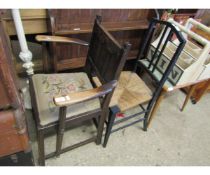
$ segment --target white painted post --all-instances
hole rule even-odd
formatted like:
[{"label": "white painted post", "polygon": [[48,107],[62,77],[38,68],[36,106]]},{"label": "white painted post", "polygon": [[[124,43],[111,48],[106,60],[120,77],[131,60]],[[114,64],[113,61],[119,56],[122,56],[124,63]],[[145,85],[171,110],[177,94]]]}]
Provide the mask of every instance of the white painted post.
[{"label": "white painted post", "polygon": [[12,9],[12,14],[14,21],[15,26],[18,38],[21,50],[20,54],[19,55],[20,59],[24,62],[23,66],[26,70],[27,74],[30,75],[34,74],[33,68],[34,64],[32,62],[32,54],[29,50],[27,44],[23,27],[21,19],[19,10],[17,9]]},{"label": "white painted post", "polygon": [[[16,30],[20,46],[21,50],[20,54],[19,55],[20,59],[24,62],[23,66],[26,70],[26,71],[29,76],[33,74],[34,74],[34,72],[33,68],[34,64],[32,62],[32,54],[28,48],[27,44],[23,27],[21,19],[19,10],[17,9],[12,9],[12,14]],[[22,91],[24,99],[24,104],[25,108],[30,109],[31,109],[31,101],[29,91],[29,83],[27,79],[27,86],[22,89]]]}]

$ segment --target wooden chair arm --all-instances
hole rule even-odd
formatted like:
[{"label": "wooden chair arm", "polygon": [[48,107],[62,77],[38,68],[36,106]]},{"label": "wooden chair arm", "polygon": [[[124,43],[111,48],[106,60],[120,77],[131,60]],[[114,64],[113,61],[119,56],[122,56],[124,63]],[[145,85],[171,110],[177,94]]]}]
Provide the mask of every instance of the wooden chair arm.
[{"label": "wooden chair arm", "polygon": [[100,97],[112,91],[115,86],[116,88],[117,82],[117,80],[114,80],[110,82],[99,87],[92,89],[80,92],[73,93],[69,93],[71,94],[55,97],[53,98],[55,105],[60,107],[65,106],[66,106],[82,102],[99,97]]},{"label": "wooden chair arm", "polygon": [[37,41],[42,42],[53,42],[68,43],[77,44],[87,46],[89,45],[89,43],[85,41],[80,40],[80,39],[65,37],[61,36],[57,36],[43,35],[36,35],[36,37],[35,37]]}]

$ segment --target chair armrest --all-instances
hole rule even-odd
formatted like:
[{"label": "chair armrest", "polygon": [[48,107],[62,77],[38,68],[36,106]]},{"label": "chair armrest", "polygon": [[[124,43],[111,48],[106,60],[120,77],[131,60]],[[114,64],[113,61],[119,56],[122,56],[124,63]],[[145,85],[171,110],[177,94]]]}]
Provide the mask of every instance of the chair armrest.
[{"label": "chair armrest", "polygon": [[110,82],[99,87],[92,89],[80,92],[72,93],[66,95],[55,97],[53,99],[56,106],[66,106],[82,102],[99,97],[103,96],[112,91],[115,86],[116,88],[117,83],[117,80],[114,80]]},{"label": "chair armrest", "polygon": [[89,43],[85,41],[80,40],[80,39],[65,37],[61,36],[57,36],[43,35],[36,35],[36,37],[35,37],[37,41],[42,42],[53,42],[68,43],[77,44],[87,46],[89,45]]}]

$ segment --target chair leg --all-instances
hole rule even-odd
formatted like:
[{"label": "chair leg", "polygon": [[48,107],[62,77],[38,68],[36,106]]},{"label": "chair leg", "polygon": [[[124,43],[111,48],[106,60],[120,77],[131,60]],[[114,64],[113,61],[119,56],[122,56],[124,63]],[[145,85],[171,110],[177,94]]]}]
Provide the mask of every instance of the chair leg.
[{"label": "chair leg", "polygon": [[193,93],[195,88],[196,88],[196,85],[192,85],[190,88],[189,92],[188,92],[184,102],[182,106],[181,111],[183,111],[190,98]]},{"label": "chair leg", "polygon": [[150,126],[151,122],[153,119],[156,113],[157,109],[159,109],[159,107],[161,103],[164,98],[166,91],[162,90],[155,104],[154,103],[154,107],[153,107],[150,115],[149,118],[147,125],[147,128]]},{"label": "chair leg", "polygon": [[102,136],[103,135],[104,123],[106,118],[106,114],[108,113],[104,112],[103,113],[100,117],[99,115],[99,120],[98,124],[97,133],[96,143],[97,145],[101,144]]},{"label": "chair leg", "polygon": [[145,113],[143,124],[143,130],[146,131],[147,131],[148,125],[148,119],[149,111]]},{"label": "chair leg", "polygon": [[45,158],[44,143],[44,134],[43,130],[39,130],[38,128],[38,134],[37,132],[38,140],[38,145],[39,155],[38,162],[40,166],[45,166]]},{"label": "chair leg", "polygon": [[59,122],[57,135],[56,146],[56,155],[57,157],[60,156],[60,153],[62,146],[63,137],[65,129],[65,125],[66,111],[67,108],[65,107],[61,107],[59,111]]},{"label": "chair leg", "polygon": [[104,149],[105,148],[108,142],[109,137],[111,133],[112,129],[115,119],[116,113],[111,113],[111,115],[109,115],[109,118],[107,126],[104,140],[103,145]]}]

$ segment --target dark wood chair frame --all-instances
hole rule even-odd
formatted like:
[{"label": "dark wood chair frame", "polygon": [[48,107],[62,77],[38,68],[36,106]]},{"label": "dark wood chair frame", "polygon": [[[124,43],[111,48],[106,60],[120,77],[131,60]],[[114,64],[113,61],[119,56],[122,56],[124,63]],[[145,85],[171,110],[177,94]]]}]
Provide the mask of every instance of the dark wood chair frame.
[{"label": "dark wood chair frame", "polygon": [[[133,72],[137,72],[137,71],[140,67],[140,71],[145,70],[154,82],[156,87],[152,95],[152,97],[148,104],[146,108],[144,108],[142,104],[139,104],[142,110],[141,112],[115,121],[116,115],[116,114],[120,112],[120,109],[116,106],[110,108],[110,112],[108,120],[107,125],[105,136],[103,144],[103,147],[106,147],[110,134],[119,130],[127,127],[137,123],[143,121],[143,130],[147,132],[148,121],[149,115],[160,94],[164,84],[176,63],[177,59],[178,59],[180,54],[184,47],[186,42],[180,31],[177,30],[175,26],[170,23],[166,21],[162,21],[155,19],[153,19],[150,23],[149,27],[147,31],[146,37],[145,37],[137,58],[136,61]],[[175,35],[179,41],[179,44],[171,60],[162,76],[160,80],[152,73],[157,69],[157,65],[166,46],[169,40],[170,41],[171,40],[173,35]],[[144,59],[147,54],[149,46],[155,33],[155,29],[158,29],[161,25],[165,26],[164,32],[157,46],[156,50],[155,50],[149,65],[147,67],[138,60]],[[113,126],[125,121],[135,117],[138,117],[138,119],[134,121],[123,126],[119,127],[115,129],[112,129]],[[166,31],[170,28],[170,32],[166,36]],[[160,46],[163,42],[163,46],[159,52],[159,50]],[[143,115],[144,113],[144,116],[139,118],[139,115]],[[165,41],[164,42],[164,37],[166,37]],[[155,61],[155,57],[157,58]]]},{"label": "dark wood chair frame", "polygon": [[[101,25],[101,17],[97,15],[94,25],[91,39],[88,52],[85,69],[87,72],[90,81],[93,74],[98,76],[103,85],[101,87],[92,89],[87,91],[73,93],[74,97],[78,97],[70,103],[56,103],[56,96],[54,99],[55,105],[59,106],[59,119],[58,121],[44,126],[40,125],[38,114],[37,105],[33,83],[32,79],[30,79],[30,89],[32,102],[32,106],[37,127],[37,131],[39,152],[39,165],[45,165],[45,160],[54,156],[59,156],[60,154],[78,147],[91,142],[95,141],[97,145],[101,143],[105,119],[107,115],[108,111],[108,107],[117,81],[125,63],[127,56],[129,50],[131,45],[129,43],[125,43],[122,47]],[[67,147],[62,149],[62,143],[64,131],[67,126],[71,126],[83,121],[92,119],[97,119],[97,136]],[[100,96],[101,109],[96,110],[92,111],[68,118],[66,118],[66,112],[67,106],[73,103],[77,103],[96,98],[99,98]],[[49,154],[45,156],[44,145],[44,135],[52,129],[57,129],[56,151]],[[88,45],[86,42],[76,39],[64,37],[46,36],[38,36],[35,38],[39,41],[48,42],[64,42],[76,44]],[[110,71],[109,67],[113,68]]]}]

